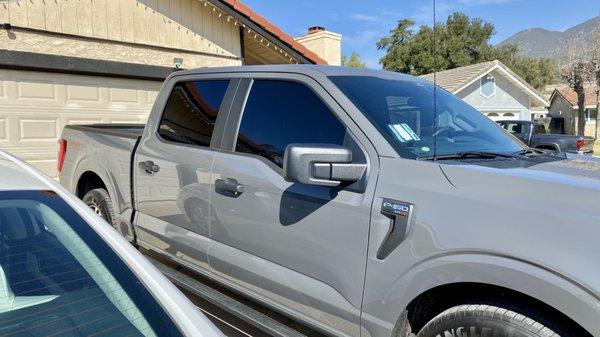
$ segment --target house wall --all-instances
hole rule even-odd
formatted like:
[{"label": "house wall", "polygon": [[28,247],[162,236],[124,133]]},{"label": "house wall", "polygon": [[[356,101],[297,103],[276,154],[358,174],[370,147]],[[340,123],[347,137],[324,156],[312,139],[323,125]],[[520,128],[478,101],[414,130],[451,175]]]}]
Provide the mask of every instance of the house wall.
[{"label": "house wall", "polygon": [[482,95],[480,91],[481,83],[479,79],[461,91],[456,94],[469,104],[484,113],[495,112],[513,112],[522,119],[531,120],[529,97],[527,93],[521,88],[511,82],[495,70],[490,74],[494,76],[496,89],[495,94],[488,98]]},{"label": "house wall", "polygon": [[596,138],[596,123],[594,122],[587,121],[585,126],[585,130],[584,132],[585,136],[588,136]]},{"label": "house wall", "polygon": [[552,118],[564,118],[564,130],[566,134],[573,134],[577,133],[572,128],[573,119],[576,115],[576,111],[573,109],[572,105],[561,96],[557,94],[552,101],[548,110],[548,116]]},{"label": "house wall", "polygon": [[326,61],[330,65],[338,66],[341,65],[341,53],[342,35],[327,31],[322,31],[313,33],[297,38],[296,41],[300,43],[310,50],[314,52]]},{"label": "house wall", "polygon": [[[97,123],[144,123],[147,117],[162,81],[137,79],[149,75],[138,68],[127,66],[138,64],[174,68],[174,58],[182,58],[184,68],[242,65],[242,47],[240,26],[197,0],[12,0],[0,2],[0,23],[11,23],[11,30],[0,30],[0,51],[15,51],[62,57],[40,57],[38,71],[10,63],[11,69],[0,69],[0,149],[13,153],[53,177],[57,177],[56,165],[57,141],[65,125]],[[89,69],[79,69],[72,73],[61,72],[62,66],[54,62],[64,62],[64,69],[70,71],[73,65],[82,66],[73,58],[120,62],[117,66],[131,71],[128,75],[117,72],[91,75]]]},{"label": "house wall", "polygon": [[21,0],[0,3],[0,22],[8,22],[16,28],[11,32],[0,32],[0,49],[40,52],[52,54],[168,66],[173,66],[173,55],[184,58],[184,67],[192,67],[241,64],[242,53],[239,27],[222,15],[197,0]]}]

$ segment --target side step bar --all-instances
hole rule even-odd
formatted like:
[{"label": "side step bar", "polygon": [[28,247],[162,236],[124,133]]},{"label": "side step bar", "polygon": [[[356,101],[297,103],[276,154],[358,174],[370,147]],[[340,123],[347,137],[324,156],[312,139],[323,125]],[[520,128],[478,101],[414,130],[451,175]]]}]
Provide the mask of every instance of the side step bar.
[{"label": "side step bar", "polygon": [[215,290],[208,286],[150,257],[146,256],[160,271],[176,285],[192,293],[202,299],[229,313],[243,321],[274,337],[307,337],[306,335],[299,332],[236,300]]}]

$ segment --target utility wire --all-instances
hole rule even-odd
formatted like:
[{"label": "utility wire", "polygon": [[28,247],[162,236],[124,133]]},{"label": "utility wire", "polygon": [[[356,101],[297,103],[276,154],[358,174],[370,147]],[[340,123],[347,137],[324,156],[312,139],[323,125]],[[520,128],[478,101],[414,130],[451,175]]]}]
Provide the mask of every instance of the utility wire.
[{"label": "utility wire", "polygon": [[437,101],[437,50],[436,27],[436,0],[432,0],[433,2],[433,46],[432,50],[433,54],[434,69],[433,76],[434,80],[433,95],[433,107],[434,113],[433,124],[434,122],[433,131],[433,160],[436,161],[437,159],[437,136],[438,124]]}]

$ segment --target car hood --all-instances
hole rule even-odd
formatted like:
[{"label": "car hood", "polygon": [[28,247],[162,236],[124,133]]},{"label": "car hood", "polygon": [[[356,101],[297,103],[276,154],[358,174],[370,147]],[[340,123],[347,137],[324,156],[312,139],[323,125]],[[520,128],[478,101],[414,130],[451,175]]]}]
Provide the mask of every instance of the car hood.
[{"label": "car hood", "polygon": [[594,205],[600,195],[600,158],[590,156],[568,155],[563,158],[558,158],[545,160],[535,159],[524,159],[500,161],[491,161],[476,163],[442,163],[441,167],[450,182],[460,191],[476,194],[483,194],[488,198],[510,198],[516,202],[527,202],[531,207],[538,206],[569,206],[571,210],[578,209],[582,211],[599,213]]}]

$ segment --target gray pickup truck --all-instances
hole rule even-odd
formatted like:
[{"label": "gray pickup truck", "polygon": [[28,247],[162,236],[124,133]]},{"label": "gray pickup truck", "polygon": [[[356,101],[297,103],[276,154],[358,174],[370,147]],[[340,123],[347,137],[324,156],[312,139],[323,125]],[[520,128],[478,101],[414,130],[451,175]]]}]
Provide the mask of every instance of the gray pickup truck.
[{"label": "gray pickup truck", "polygon": [[59,155],[60,183],[75,193],[132,242],[329,336],[375,337],[436,336],[600,337],[600,207],[600,161],[590,156],[543,153],[527,148],[495,123],[453,95],[421,79],[391,72],[315,66],[249,66],[192,70],[173,73],[163,85],[145,127],[137,125],[67,126],[63,131]]},{"label": "gray pickup truck", "polygon": [[546,133],[546,128],[541,122],[531,121],[504,120],[496,122],[524,143],[532,148],[548,150],[558,152],[565,152],[583,154],[593,153],[594,142],[594,138],[575,135],[551,134]]}]

